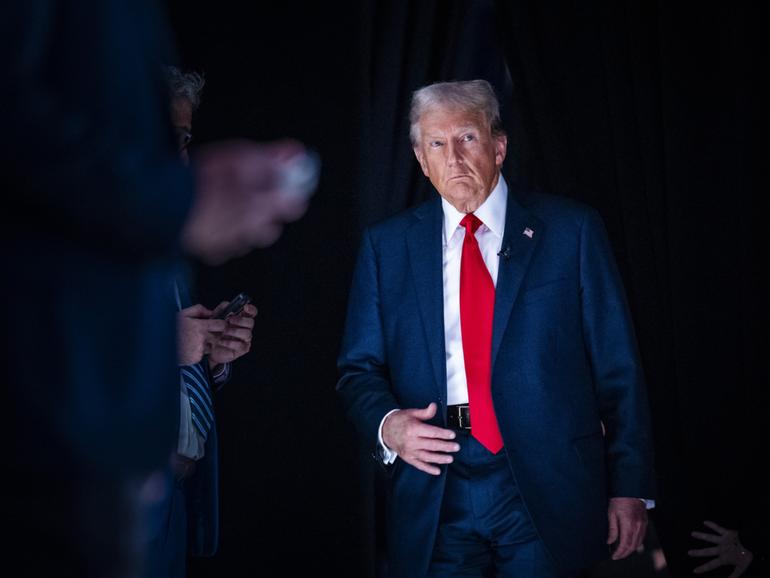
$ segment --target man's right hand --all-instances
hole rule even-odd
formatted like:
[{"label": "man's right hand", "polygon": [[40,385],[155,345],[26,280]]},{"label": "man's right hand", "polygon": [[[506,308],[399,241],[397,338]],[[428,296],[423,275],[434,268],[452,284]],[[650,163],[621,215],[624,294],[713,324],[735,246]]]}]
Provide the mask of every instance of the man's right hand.
[{"label": "man's right hand", "polygon": [[217,319],[211,319],[213,312],[202,305],[198,304],[181,310],[177,313],[177,352],[179,365],[190,365],[200,362],[205,354],[209,353],[210,346],[217,336],[225,330],[227,324],[225,320]]},{"label": "man's right hand", "polygon": [[456,435],[454,431],[424,423],[435,416],[437,407],[436,403],[431,402],[425,409],[412,409],[398,410],[387,417],[382,428],[382,437],[386,446],[396,452],[401,459],[420,470],[433,475],[440,475],[440,469],[432,464],[449,464],[454,460],[450,454],[458,451],[460,447],[458,443],[452,441]]},{"label": "man's right hand", "polygon": [[235,140],[208,144],[196,150],[193,163],[196,175],[196,196],[181,235],[181,244],[186,253],[196,257],[211,265],[221,264],[234,257],[243,255],[257,247],[267,247],[278,239],[285,223],[299,219],[307,209],[309,203],[304,196],[291,189],[281,179],[283,168],[305,150],[301,143],[289,140],[266,143],[257,143],[246,140]]}]

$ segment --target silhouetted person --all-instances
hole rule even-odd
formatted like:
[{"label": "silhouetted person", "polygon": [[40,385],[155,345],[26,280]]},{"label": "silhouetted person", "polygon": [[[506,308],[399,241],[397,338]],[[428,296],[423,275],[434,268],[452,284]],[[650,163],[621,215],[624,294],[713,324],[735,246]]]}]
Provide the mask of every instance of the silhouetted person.
[{"label": "silhouetted person", "polygon": [[12,531],[3,548],[12,553],[17,576],[135,577],[141,562],[137,507],[139,480],[165,464],[178,436],[179,376],[176,364],[176,312],[169,306],[168,291],[183,252],[213,264],[274,241],[283,222],[300,217],[306,203],[282,194],[278,185],[281,163],[301,146],[293,142],[261,146],[243,141],[208,146],[201,154],[194,174],[179,161],[169,119],[167,90],[160,62],[170,60],[165,27],[155,3],[127,0],[113,2],[32,0],[4,6],[0,27],[0,47],[7,60],[0,81],[2,138],[0,181],[6,200],[2,215],[4,273],[2,283],[3,444],[2,478],[7,488],[0,515]]}]

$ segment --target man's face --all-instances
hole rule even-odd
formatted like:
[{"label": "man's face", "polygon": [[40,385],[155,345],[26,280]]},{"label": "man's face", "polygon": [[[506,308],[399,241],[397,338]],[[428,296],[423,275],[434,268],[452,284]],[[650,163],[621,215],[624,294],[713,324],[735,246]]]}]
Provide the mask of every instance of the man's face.
[{"label": "man's face", "polygon": [[189,164],[189,157],[187,147],[192,136],[191,132],[192,116],[192,103],[187,99],[182,97],[172,98],[171,107],[171,118],[177,140],[177,145],[180,156],[185,164]]},{"label": "man's face", "polygon": [[468,213],[476,210],[487,198],[496,184],[507,149],[507,139],[506,135],[494,136],[482,113],[438,107],[424,113],[420,120],[420,140],[413,149],[422,169],[440,195],[461,212]]}]

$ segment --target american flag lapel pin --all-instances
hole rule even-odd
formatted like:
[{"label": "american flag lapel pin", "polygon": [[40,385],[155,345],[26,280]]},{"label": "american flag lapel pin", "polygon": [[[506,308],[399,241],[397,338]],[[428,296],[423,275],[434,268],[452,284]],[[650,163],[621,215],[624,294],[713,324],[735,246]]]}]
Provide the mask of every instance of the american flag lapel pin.
[{"label": "american flag lapel pin", "polygon": [[531,239],[532,238],[533,238],[534,231],[531,228],[527,227],[523,230],[523,235],[524,235]]}]

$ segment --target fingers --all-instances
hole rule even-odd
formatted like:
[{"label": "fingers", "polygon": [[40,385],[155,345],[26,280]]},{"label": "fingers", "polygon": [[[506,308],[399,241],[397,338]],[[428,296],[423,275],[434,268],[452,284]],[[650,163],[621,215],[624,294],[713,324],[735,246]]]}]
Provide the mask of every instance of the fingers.
[{"label": "fingers", "polygon": [[636,548],[634,541],[634,530],[626,520],[622,517],[620,517],[618,523],[619,543],[613,554],[612,559],[615,560],[623,559],[632,553]]},{"label": "fingers", "polygon": [[434,476],[438,476],[441,472],[440,468],[437,467],[429,463],[414,459],[401,457],[402,459],[419,470]]},{"label": "fingers", "polygon": [[303,153],[304,147],[300,142],[292,139],[284,139],[272,142],[269,146],[271,147],[272,151],[276,158],[278,160],[283,163],[288,161],[298,155]]},{"label": "fingers", "polygon": [[[226,363],[234,361],[249,352],[251,348],[252,337],[253,317],[240,317],[236,316],[224,321],[224,331],[213,333],[211,357],[212,361],[219,363]],[[238,323],[244,325],[239,327]]]},{"label": "fingers", "polygon": [[407,410],[405,416],[401,419],[405,419],[403,429],[406,436],[414,440],[420,440],[421,447],[425,447],[429,445],[448,445],[458,448],[451,451],[459,451],[459,446],[455,443],[440,442],[435,440],[454,440],[457,434],[452,430],[425,423],[419,420],[412,419]]},{"label": "fingers", "polygon": [[429,424],[423,421],[435,417],[437,406],[434,402],[424,408],[402,410],[391,414],[384,422],[382,432],[383,440],[387,446],[397,452],[401,459],[418,469],[432,475],[438,475],[442,472],[438,466],[448,464],[453,461],[452,453],[459,451],[460,447],[456,442],[452,441],[456,436],[454,431]]},{"label": "fingers", "polygon": [[610,528],[608,543],[615,542],[611,538],[615,537],[618,543],[612,556],[612,560],[618,560],[628,556],[638,549],[644,538],[647,524],[647,515],[645,507],[641,500],[635,498],[619,497],[610,498],[610,505],[608,509]]},{"label": "fingers", "polygon": [[237,337],[231,337],[230,333],[234,329],[228,328],[226,332],[219,335],[212,343],[211,360],[217,363],[227,363],[239,358],[249,352],[251,348],[251,332],[246,330],[236,330],[239,332]]},{"label": "fingers", "polygon": [[427,407],[423,409],[419,409],[407,410],[406,411],[416,418],[420,420],[427,420],[432,418],[436,415],[437,405],[435,402],[431,402]]},{"label": "fingers", "polygon": [[250,343],[252,339],[252,332],[250,328],[246,328],[234,326],[227,322],[223,331],[221,332],[220,339],[225,340],[230,340],[241,341],[246,343]]},{"label": "fingers", "polygon": [[453,456],[445,453],[440,453],[421,450],[414,453],[414,458],[419,461],[428,464],[448,464],[453,462]]},{"label": "fingers", "polygon": [[[228,359],[225,361],[230,361],[243,355],[249,351],[251,346],[250,344],[239,340],[220,340],[212,345],[212,349],[218,352],[230,352],[234,355],[233,359]],[[216,361],[222,362],[222,360],[217,358]]]},{"label": "fingers", "polygon": [[220,334],[225,332],[229,326],[225,320],[215,319],[209,319],[205,321],[205,330],[210,333]]},{"label": "fingers", "polygon": [[234,140],[200,147],[196,155],[196,198],[181,235],[182,248],[189,254],[199,257],[206,263],[215,265],[244,254],[257,247],[266,247],[275,242],[281,234],[283,224],[300,218],[309,207],[306,200],[288,195],[278,187],[283,163],[303,151],[301,143],[289,141],[266,144],[259,144],[245,140]]},{"label": "fingers", "polygon": [[730,531],[726,529],[711,521],[706,520],[702,523],[720,535],[725,535]]},{"label": "fingers", "polygon": [[724,564],[721,558],[717,558],[702,565],[695,568],[693,571],[695,574],[699,574],[707,572],[716,569]]},{"label": "fingers", "polygon": [[456,438],[456,434],[453,430],[427,424],[422,424],[422,427],[417,428],[416,430],[420,437],[425,438],[431,438],[448,440],[452,440]]},{"label": "fingers", "polygon": [[633,532],[629,545],[629,549],[628,554],[629,555],[639,550],[643,543],[645,537],[647,524],[646,520],[637,523],[632,526]]},{"label": "fingers", "polygon": [[722,542],[721,536],[700,532],[694,531],[690,533],[692,537],[711,543],[718,544]]},{"label": "fingers", "polygon": [[229,301],[222,301],[215,307],[212,313],[212,317],[217,315],[229,305]]},{"label": "fingers", "polygon": [[307,199],[293,192],[291,188],[285,189],[281,187],[276,187],[268,194],[272,200],[272,204],[275,210],[274,220],[287,223],[297,220],[300,217],[307,211],[309,205]]},{"label": "fingers", "polygon": [[[437,465],[447,465],[453,462],[453,456],[447,453],[437,452],[419,449],[400,456],[405,461],[423,472],[436,476],[440,475],[441,470]],[[459,445],[455,445],[457,449],[451,449],[447,451],[455,451],[459,450]]]},{"label": "fingers", "polygon": [[[248,304],[244,306],[242,311],[236,318],[247,318],[254,319],[257,315],[258,311],[257,307],[252,304]],[[253,327],[253,320],[252,325]]]},{"label": "fingers", "polygon": [[254,326],[254,316],[240,314],[238,315],[234,315],[227,318],[227,321],[230,326],[243,328],[251,332]]},{"label": "fingers", "polygon": [[248,352],[249,348],[243,348],[235,349],[221,345],[217,345],[212,348],[209,357],[210,362],[217,364],[231,363]]},{"label": "fingers", "polygon": [[180,310],[180,314],[186,317],[207,319],[212,316],[213,312],[201,304],[197,304]]},{"label": "fingers", "polygon": [[458,443],[449,441],[443,441],[436,439],[430,439],[422,438],[420,440],[419,451],[436,452],[455,452],[459,451],[460,447]]},{"label": "fingers", "polygon": [[460,448],[459,444],[452,442],[441,442],[436,440],[421,438],[408,439],[401,445],[402,451],[398,454],[405,459],[410,459],[424,463],[431,464],[447,464],[452,463],[453,459],[451,454],[457,452]]},{"label": "fingers", "polygon": [[215,311],[207,309],[204,305],[197,304],[179,311],[180,316],[189,319],[192,327],[196,325],[204,331],[212,333],[220,333],[224,331],[228,323],[224,320],[215,319],[211,318]]},{"label": "fingers", "polygon": [[621,522],[620,539],[620,544],[616,550],[613,557],[615,559],[624,559],[638,550],[644,538],[644,533],[639,526],[632,525],[623,530],[623,525]]},{"label": "fingers", "polygon": [[241,140],[234,140],[227,143],[229,149],[222,149],[227,155],[221,157],[228,167],[238,171],[236,175],[241,181],[258,186],[264,186],[265,174],[274,175],[279,170],[280,166],[304,151],[304,146],[298,141],[283,139],[284,140],[265,143],[257,143]]},{"label": "fingers", "polygon": [[[447,440],[452,440],[456,438],[456,433],[452,430],[429,424],[423,422],[419,415],[424,415],[425,410],[403,410],[400,417],[396,420],[401,423],[401,428],[407,437],[415,439],[428,440],[432,439]],[[436,412],[434,407],[433,413]]]},{"label": "fingers", "polygon": [[[254,327],[254,319],[257,314],[257,308],[251,304],[246,304],[238,314],[231,314],[225,319],[229,324],[250,329]],[[211,317],[215,317],[229,305],[229,301],[221,301],[211,313]]]}]

